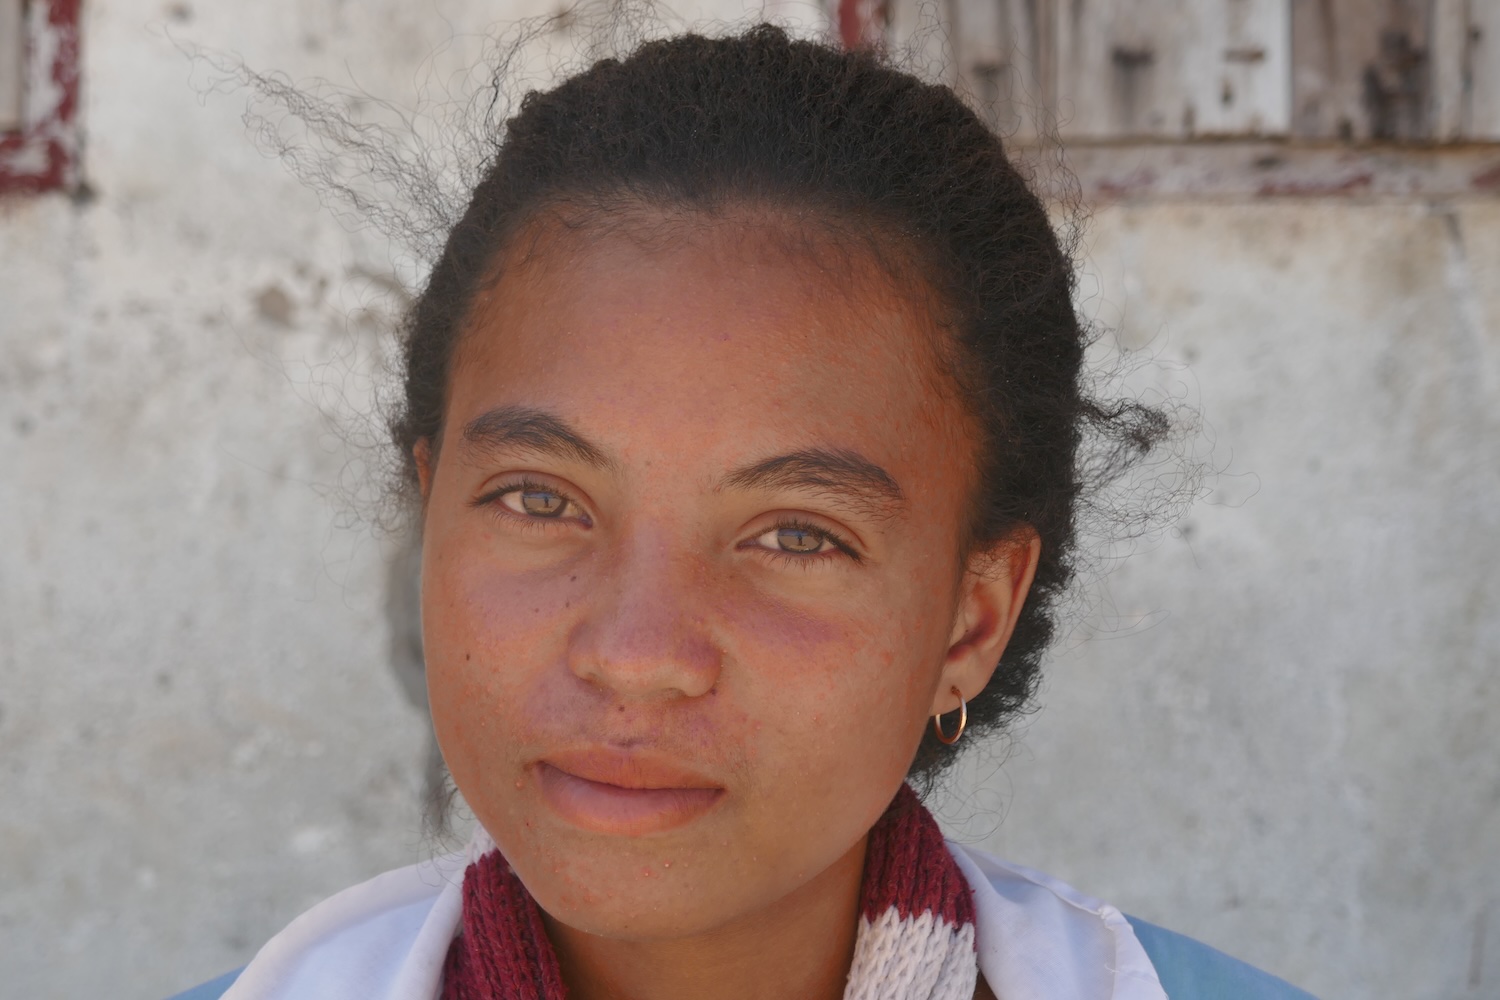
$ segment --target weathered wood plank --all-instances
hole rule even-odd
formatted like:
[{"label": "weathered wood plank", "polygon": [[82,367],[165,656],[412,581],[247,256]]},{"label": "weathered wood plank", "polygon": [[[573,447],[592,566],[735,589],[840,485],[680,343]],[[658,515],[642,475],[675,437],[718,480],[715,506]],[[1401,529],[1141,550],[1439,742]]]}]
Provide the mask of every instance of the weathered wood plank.
[{"label": "weathered wood plank", "polygon": [[1142,0],[1126,4],[1097,0],[1069,0],[1057,18],[1059,116],[1067,138],[1180,138],[1198,135],[1221,136],[1282,135],[1289,127],[1290,22],[1286,0]]},{"label": "weathered wood plank", "polygon": [[[1065,159],[1087,203],[1135,199],[1187,198],[1234,199],[1322,197],[1375,198],[1500,197],[1500,148],[1493,144],[1433,146],[1355,146],[1339,143],[1290,143],[1282,141],[1071,144]],[[1033,150],[1017,149],[1018,156],[1037,155]],[[1046,149],[1040,155],[1050,158],[1055,152]]]},{"label": "weathered wood plank", "polygon": [[999,130],[1021,142],[1059,133],[1066,140],[1296,137],[1350,141],[1500,141],[1500,0],[1075,0],[889,0],[889,38],[896,49],[915,56],[916,67],[965,91]]},{"label": "weathered wood plank", "polygon": [[952,42],[952,29],[959,0],[888,0],[885,13],[887,45],[902,65],[929,80],[951,84],[958,84],[958,63]]},{"label": "weathered wood plank", "polygon": [[1500,138],[1500,0],[1292,0],[1293,134],[1301,137],[1391,141],[1451,141]]},{"label": "weathered wood plank", "polygon": [[25,30],[23,0],[0,0],[0,132],[17,130],[22,126],[25,72]]},{"label": "weathered wood plank", "polygon": [[1468,18],[1467,77],[1470,99],[1465,135],[1470,139],[1500,142],[1500,0],[1470,0],[1467,6]]},{"label": "weathered wood plank", "polygon": [[966,0],[954,6],[953,47],[958,66],[957,82],[1001,133],[1027,140],[1052,131],[1056,92],[1055,55],[1055,0]]},{"label": "weathered wood plank", "polygon": [[1434,0],[1429,27],[1430,49],[1431,54],[1429,72],[1430,99],[1428,131],[1431,138],[1440,141],[1454,141],[1469,135],[1472,129],[1473,92],[1469,51],[1470,45],[1469,0]]}]

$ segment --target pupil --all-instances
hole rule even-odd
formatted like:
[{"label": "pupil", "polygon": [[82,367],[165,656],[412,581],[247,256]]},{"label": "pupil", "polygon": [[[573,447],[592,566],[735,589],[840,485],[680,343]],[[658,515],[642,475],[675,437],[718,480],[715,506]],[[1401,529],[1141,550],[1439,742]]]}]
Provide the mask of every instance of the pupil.
[{"label": "pupil", "polygon": [[806,529],[792,527],[783,527],[778,530],[778,544],[785,551],[804,553],[816,551],[821,545],[823,539]]},{"label": "pupil", "polygon": [[529,514],[546,517],[556,516],[561,510],[563,506],[563,500],[559,495],[548,492],[534,491],[524,491],[521,497],[523,509]]}]

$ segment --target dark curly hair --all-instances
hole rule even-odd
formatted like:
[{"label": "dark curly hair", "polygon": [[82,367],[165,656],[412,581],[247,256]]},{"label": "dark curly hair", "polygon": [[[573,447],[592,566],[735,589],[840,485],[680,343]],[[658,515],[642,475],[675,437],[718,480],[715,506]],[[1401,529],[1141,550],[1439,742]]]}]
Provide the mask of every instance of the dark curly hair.
[{"label": "dark curly hair", "polygon": [[[948,87],[930,84],[890,66],[879,54],[793,39],[776,27],[761,25],[731,37],[682,36],[643,44],[624,59],[605,59],[549,91],[529,93],[498,137],[491,159],[406,320],[403,400],[390,427],[413,481],[412,446],[440,437],[451,361],[472,301],[518,230],[548,206],[581,206],[596,214],[639,203],[710,212],[735,203],[783,207],[826,221],[890,258],[914,261],[953,341],[945,362],[981,430],[966,547],[971,552],[1028,524],[1041,539],[1036,578],[993,680],[969,704],[970,731],[996,730],[1026,708],[1035,690],[1042,656],[1054,633],[1057,603],[1070,581],[1079,501],[1091,478],[1107,479],[1169,430],[1164,414],[1135,402],[1101,405],[1084,390],[1083,361],[1087,337],[1073,306],[1074,270],[1040,201],[1007,157],[1001,139]],[[928,732],[911,767],[911,777],[927,785],[955,756]],[[1079,447],[1085,437],[1106,446],[1084,462]]]}]

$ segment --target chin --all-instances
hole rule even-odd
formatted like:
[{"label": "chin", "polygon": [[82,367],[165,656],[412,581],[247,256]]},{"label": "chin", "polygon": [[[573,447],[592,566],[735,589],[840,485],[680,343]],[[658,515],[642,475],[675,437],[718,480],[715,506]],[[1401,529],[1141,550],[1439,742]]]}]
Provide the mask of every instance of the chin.
[{"label": "chin", "polygon": [[709,875],[657,870],[627,865],[610,872],[612,866],[589,865],[597,877],[583,883],[565,874],[543,871],[538,878],[529,876],[525,864],[511,864],[546,916],[577,931],[614,940],[682,939],[713,931],[754,910],[760,901],[732,890],[739,884],[728,875]]}]

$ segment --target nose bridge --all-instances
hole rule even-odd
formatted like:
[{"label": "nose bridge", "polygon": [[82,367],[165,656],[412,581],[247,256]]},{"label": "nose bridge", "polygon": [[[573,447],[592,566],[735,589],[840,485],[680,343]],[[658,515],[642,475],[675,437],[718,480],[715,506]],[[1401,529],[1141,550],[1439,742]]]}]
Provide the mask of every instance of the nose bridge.
[{"label": "nose bridge", "polygon": [[669,526],[643,524],[622,535],[596,586],[595,599],[570,640],[569,659],[574,674],[625,697],[640,698],[705,695],[717,683],[722,655],[713,641],[704,612],[701,565]]}]

